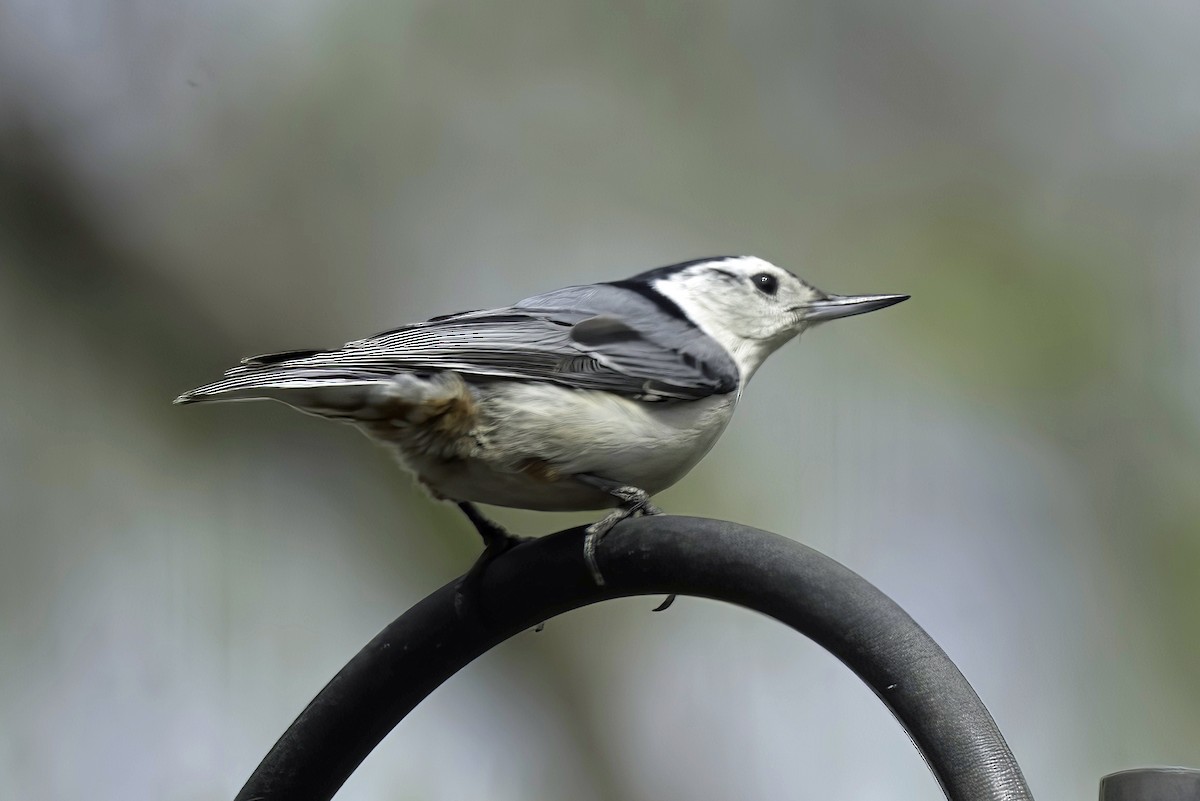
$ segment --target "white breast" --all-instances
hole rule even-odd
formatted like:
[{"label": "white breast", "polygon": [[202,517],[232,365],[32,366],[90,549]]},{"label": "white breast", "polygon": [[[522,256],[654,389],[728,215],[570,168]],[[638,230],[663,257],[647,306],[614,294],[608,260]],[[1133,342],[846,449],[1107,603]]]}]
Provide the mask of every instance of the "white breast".
[{"label": "white breast", "polygon": [[589,510],[615,505],[610,497],[569,478],[576,473],[588,473],[643,489],[652,495],[676,483],[707,453],[729,422],[736,400],[735,394],[715,395],[698,401],[645,403],[602,392],[572,390],[537,382],[497,382],[475,388],[480,423],[472,433],[477,443],[471,458],[449,462],[424,458],[419,454],[403,453],[405,460],[435,492],[450,499],[548,511]]}]

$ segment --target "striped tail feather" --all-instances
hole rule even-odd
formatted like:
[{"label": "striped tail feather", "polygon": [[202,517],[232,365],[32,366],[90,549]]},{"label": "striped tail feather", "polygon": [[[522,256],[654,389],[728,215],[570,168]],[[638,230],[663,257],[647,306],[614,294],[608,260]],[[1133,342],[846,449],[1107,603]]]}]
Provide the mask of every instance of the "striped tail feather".
[{"label": "striped tail feather", "polygon": [[355,374],[344,369],[260,364],[250,363],[228,371],[225,378],[186,392],[175,399],[176,404],[272,399],[307,410],[350,410],[363,406],[370,388],[379,384],[385,377],[366,374]]}]

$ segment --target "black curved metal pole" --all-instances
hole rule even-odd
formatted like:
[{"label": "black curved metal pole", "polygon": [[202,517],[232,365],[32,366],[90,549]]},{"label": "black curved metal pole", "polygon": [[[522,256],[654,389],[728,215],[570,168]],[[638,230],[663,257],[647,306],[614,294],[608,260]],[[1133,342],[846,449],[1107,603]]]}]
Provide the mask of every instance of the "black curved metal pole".
[{"label": "black curved metal pole", "polygon": [[379,633],[320,692],[272,748],[238,795],[237,801],[325,801],[331,798],[377,743],[426,696],[457,671],[502,640],[563,612],[602,600],[633,595],[677,593],[726,601],[769,615],[814,640],[852,669],[886,704],[907,731],[951,801],[1020,801],[1032,798],[1016,762],[994,722],[975,692],[939,646],[893,601],[861,577],[824,555],[782,536],[730,523],[698,518],[655,516],[623,522],[605,537],[596,554],[607,585],[596,587],[583,558],[582,529],[571,529],[522,544],[492,562],[483,578],[480,598],[487,620],[461,621],[455,613],[453,582],[432,593]]},{"label": "black curved metal pole", "polygon": [[1177,767],[1158,767],[1133,769],[1110,774],[1101,779],[1099,801],[1196,801],[1200,796],[1200,770]]}]

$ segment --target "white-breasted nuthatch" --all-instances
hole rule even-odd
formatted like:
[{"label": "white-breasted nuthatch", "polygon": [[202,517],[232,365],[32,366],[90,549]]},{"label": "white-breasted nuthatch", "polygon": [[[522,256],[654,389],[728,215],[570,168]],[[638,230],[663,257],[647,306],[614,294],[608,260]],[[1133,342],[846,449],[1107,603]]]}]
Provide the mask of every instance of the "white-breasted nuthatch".
[{"label": "white-breasted nuthatch", "polygon": [[618,521],[634,513],[656,513],[648,497],[674,484],[699,462],[723,432],[747,383],[769,354],[813,324],[884,308],[907,299],[907,294],[839,296],[822,292],[786,270],[753,256],[704,258],[654,269],[624,280],[558,289],[502,308],[445,315],[395,329],[330,350],[289,351],[247,358],[218,381],[182,394],[175,403],[273,398],[308,413],[350,423],[391,448],[435,498],[457,502],[479,531],[487,547],[467,578],[478,577],[485,563],[517,541],[474,509],[473,502],[536,510],[617,509],[589,528],[584,550],[596,582],[604,583],[595,561],[595,544]]}]

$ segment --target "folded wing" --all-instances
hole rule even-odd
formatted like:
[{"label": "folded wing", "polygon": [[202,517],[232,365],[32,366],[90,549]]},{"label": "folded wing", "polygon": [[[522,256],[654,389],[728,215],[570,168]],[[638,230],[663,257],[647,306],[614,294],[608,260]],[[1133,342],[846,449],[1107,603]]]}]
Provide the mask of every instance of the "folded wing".
[{"label": "folded wing", "polygon": [[692,400],[737,389],[737,367],[724,349],[684,319],[666,318],[654,304],[635,294],[609,284],[586,287],[571,287],[524,301],[515,307],[450,315],[403,327],[326,351],[294,351],[253,357],[227,372],[225,378],[181,396],[177,402],[277,396],[279,391],[376,383],[401,372],[455,371],[471,382],[505,379],[546,381],[577,389],[601,390],[646,400]]}]

